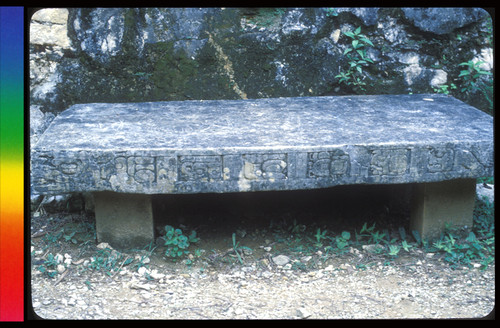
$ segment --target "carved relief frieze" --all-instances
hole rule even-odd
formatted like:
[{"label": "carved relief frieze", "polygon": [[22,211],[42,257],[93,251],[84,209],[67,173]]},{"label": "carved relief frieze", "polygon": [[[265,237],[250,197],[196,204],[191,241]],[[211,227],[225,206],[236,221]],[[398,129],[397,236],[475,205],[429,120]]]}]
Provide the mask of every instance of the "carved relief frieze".
[{"label": "carved relief frieze", "polygon": [[260,180],[271,179],[278,180],[287,179],[288,177],[287,166],[288,168],[287,153],[273,153],[269,154],[247,154],[243,155],[244,169],[244,175],[247,180]]},{"label": "carved relief frieze", "polygon": [[178,156],[178,177],[179,181],[200,181],[204,182],[211,181],[217,181],[222,180],[223,176],[222,174],[223,170],[222,165],[222,156],[202,155],[195,155],[191,156]]},{"label": "carved relief frieze", "polygon": [[409,168],[410,150],[403,148],[383,148],[371,150],[371,157],[370,164],[368,172],[370,176],[395,176],[403,175],[407,172]]},{"label": "carved relief frieze", "polygon": [[438,172],[445,172],[453,170],[454,156],[454,151],[452,148],[440,147],[429,147],[428,151],[427,172],[433,173]]},{"label": "carved relief frieze", "polygon": [[350,156],[342,150],[333,150],[335,151],[313,152],[308,153],[307,172],[307,178],[337,178],[349,175],[350,173]]}]

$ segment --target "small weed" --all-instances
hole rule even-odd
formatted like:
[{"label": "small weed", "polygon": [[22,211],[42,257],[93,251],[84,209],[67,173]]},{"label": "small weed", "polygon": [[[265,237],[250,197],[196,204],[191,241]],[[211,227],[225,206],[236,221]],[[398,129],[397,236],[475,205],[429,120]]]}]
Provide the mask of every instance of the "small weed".
[{"label": "small weed", "polygon": [[465,66],[465,69],[461,71],[458,77],[463,79],[462,88],[459,90],[467,95],[473,94],[477,91],[481,92],[489,105],[489,109],[492,110],[493,108],[493,80],[491,72],[485,71],[480,66],[485,62],[477,61],[475,62],[471,60],[459,64],[459,66]]},{"label": "small weed", "polygon": [[165,235],[162,237],[165,241],[164,246],[166,246],[165,256],[175,259],[183,256],[189,254],[189,250],[188,249],[191,244],[200,241],[193,230],[189,236],[184,235],[181,229],[167,225],[164,227],[165,231]]},{"label": "small weed", "polygon": [[445,85],[447,84],[440,85],[437,87],[433,87],[434,92],[438,93],[443,94],[449,95],[451,91],[457,89],[457,87],[454,83],[450,83],[450,85]]},{"label": "small weed", "polygon": [[236,233],[233,233],[232,236],[232,247],[241,265],[242,264],[243,265],[244,264],[243,259],[243,254],[245,250],[251,252],[252,250],[251,248],[244,246],[240,246],[238,241],[237,243],[236,240]]},{"label": "small weed", "polygon": [[327,239],[326,235],[327,231],[328,230],[324,230],[322,233],[320,228],[318,228],[316,233],[314,236],[316,240],[316,244],[314,244],[318,247],[322,247],[323,245],[323,240]]},{"label": "small weed", "polygon": [[370,227],[368,227],[366,222],[365,222],[361,229],[359,233],[355,232],[355,238],[357,243],[361,243],[363,242],[369,244],[378,244],[382,242],[387,235],[386,231],[381,233],[381,232],[377,230],[375,230],[375,223]]},{"label": "small weed", "polygon": [[482,70],[481,66],[485,62],[477,61],[475,62],[471,60],[467,62],[460,63],[459,66],[464,66],[467,68],[460,72],[459,77],[463,77],[462,78],[464,82],[464,86],[461,90],[461,92],[468,92],[475,91],[478,87],[477,83],[480,77],[486,75],[491,75],[493,73]]},{"label": "small weed", "polygon": [[38,267],[38,270],[44,274],[51,278],[55,277],[58,273],[56,268],[60,261],[51,253],[49,253],[46,259],[43,264]]},{"label": "small weed", "polygon": [[[90,258],[90,262],[88,268],[99,271],[99,270],[103,270],[106,274],[110,276],[114,274],[115,272],[119,271],[122,266],[126,265],[121,263],[123,259],[123,255],[119,252],[115,250],[108,248],[104,248],[99,250],[96,255]],[[129,259],[125,259],[126,262],[130,263],[132,262],[127,260]]]},{"label": "small weed", "polygon": [[364,92],[366,83],[364,82],[365,76],[362,69],[370,64],[374,63],[366,54],[366,50],[367,46],[374,46],[372,42],[363,34],[361,32],[361,27],[358,27],[354,32],[348,31],[343,34],[352,39],[350,46],[347,47],[344,52],[348,62],[348,68],[335,77],[339,79],[339,83],[343,83],[349,86],[353,86],[355,90],[358,89]]},{"label": "small weed", "polygon": [[336,8],[327,8],[326,11],[326,16],[329,17],[334,17],[338,16],[338,13]]},{"label": "small weed", "polygon": [[340,236],[336,236],[334,239],[335,245],[337,249],[341,252],[343,252],[347,251],[347,247],[349,246],[349,241],[351,237],[350,233],[347,231],[343,231]]},{"label": "small weed", "polygon": [[403,240],[402,243],[402,248],[407,252],[409,252],[411,248],[412,248],[414,247],[405,240]]},{"label": "small weed", "polygon": [[460,265],[469,267],[477,265],[483,270],[487,268],[489,264],[494,261],[495,251],[494,206],[486,200],[485,201],[477,200],[474,212],[474,230],[469,232],[467,238],[459,238],[457,233],[452,229],[447,229],[441,238],[433,243],[432,246],[436,251],[444,253],[444,260],[451,264],[452,268],[456,268]]},{"label": "small weed", "polygon": [[389,247],[388,255],[394,258],[397,257],[401,249],[401,246],[391,244]]},{"label": "small weed", "polygon": [[49,247],[55,245],[53,244],[57,244],[63,234],[63,231],[59,231],[58,233],[53,233],[55,234],[49,233],[48,233],[44,236],[44,240],[45,240]]}]

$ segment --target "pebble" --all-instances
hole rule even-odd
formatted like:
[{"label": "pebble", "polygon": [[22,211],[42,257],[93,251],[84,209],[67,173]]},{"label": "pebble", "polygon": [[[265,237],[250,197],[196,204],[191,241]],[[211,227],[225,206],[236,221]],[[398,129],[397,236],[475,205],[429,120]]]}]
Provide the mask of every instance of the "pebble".
[{"label": "pebble", "polygon": [[61,274],[62,273],[66,270],[66,267],[64,265],[60,264],[58,264],[56,268],[57,272]]},{"label": "pebble", "polygon": [[100,242],[102,243],[99,243],[96,247],[100,249],[104,249],[109,248],[107,249],[112,249],[112,248],[109,244],[105,242]]},{"label": "pebble", "polygon": [[297,317],[303,319],[309,318],[309,317],[313,314],[306,309],[304,308],[299,308],[298,310],[297,308],[296,315]]},{"label": "pebble", "polygon": [[290,258],[288,256],[284,255],[279,255],[272,258],[272,259],[275,264],[279,266],[283,266],[290,262]]},{"label": "pebble", "polygon": [[301,258],[301,262],[305,263],[309,262],[312,258],[312,256],[305,256]]},{"label": "pebble", "polygon": [[63,255],[62,255],[58,253],[54,256],[54,260],[59,264],[62,263],[64,259]]},{"label": "pebble", "polygon": [[137,261],[142,263],[143,264],[149,264],[150,262],[150,258],[146,256],[142,256],[138,254],[136,255],[135,255],[134,259]]},{"label": "pebble", "polygon": [[149,270],[145,267],[140,267],[137,272],[138,272],[140,276],[146,276],[144,275],[149,274]]}]

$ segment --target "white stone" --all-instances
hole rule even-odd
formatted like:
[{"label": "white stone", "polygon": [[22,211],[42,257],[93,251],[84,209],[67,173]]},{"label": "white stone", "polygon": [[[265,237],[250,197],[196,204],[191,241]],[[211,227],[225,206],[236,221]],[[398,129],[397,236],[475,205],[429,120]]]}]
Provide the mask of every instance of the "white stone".
[{"label": "white stone", "polygon": [[148,269],[145,267],[140,267],[138,270],[139,275],[143,276],[150,273]]},{"label": "white stone", "polygon": [[281,266],[286,265],[290,260],[290,258],[288,256],[284,255],[279,255],[272,258],[273,261],[276,265]]},{"label": "white stone", "polygon": [[481,49],[481,53],[475,57],[472,61],[475,62],[482,62],[479,66],[482,70],[487,71],[492,71],[493,67],[493,49],[491,48],[483,48],[485,49]]},{"label": "white stone", "polygon": [[62,255],[58,253],[54,256],[54,258],[56,262],[57,263],[59,264],[63,262],[64,258],[63,255]]},{"label": "white stone", "polygon": [[436,87],[441,85],[446,84],[447,80],[447,74],[444,70],[438,69],[439,70],[435,70],[435,74],[430,83],[430,84],[432,87]]},{"label": "white stone", "polygon": [[111,249],[111,247],[108,243],[104,242],[100,243],[96,246],[96,247],[100,249],[104,249],[108,248]]},{"label": "white stone", "polygon": [[69,14],[67,9],[55,8],[46,8],[36,11],[32,16],[32,21],[47,23],[58,24],[66,24],[68,19],[68,14]]},{"label": "white stone", "polygon": [[66,269],[64,265],[60,264],[56,267],[58,273],[63,273]]},{"label": "white stone", "polygon": [[477,184],[476,188],[476,192],[478,196],[479,199],[483,199],[483,197],[487,197],[485,198],[491,203],[495,202],[494,201],[494,185],[488,183],[486,188],[481,182],[481,184]]},{"label": "white stone", "polygon": [[411,86],[413,83],[415,78],[419,76],[421,74],[422,70],[422,68],[417,64],[412,64],[405,68],[403,71],[405,75],[405,80],[408,86]]},{"label": "white stone", "polygon": [[296,312],[297,317],[304,319],[309,317],[313,314],[307,310],[308,309],[302,308],[298,308]]},{"label": "white stone", "polygon": [[411,53],[405,53],[400,55],[399,60],[400,63],[411,65],[416,64],[418,65],[419,63],[419,55],[413,52],[409,52]]}]

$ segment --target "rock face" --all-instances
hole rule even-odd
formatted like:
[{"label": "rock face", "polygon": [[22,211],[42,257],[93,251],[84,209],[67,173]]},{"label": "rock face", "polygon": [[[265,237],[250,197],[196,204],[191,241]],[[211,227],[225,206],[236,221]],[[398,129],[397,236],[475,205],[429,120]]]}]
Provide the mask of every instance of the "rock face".
[{"label": "rock face", "polygon": [[[492,24],[488,13],[481,9],[467,8],[179,8],[72,8],[68,9],[46,9],[36,12],[32,17],[30,28],[30,102],[42,111],[56,114],[76,103],[105,102],[134,102],[199,99],[253,99],[257,98],[365,94],[449,93],[477,107],[487,110],[492,106],[485,96],[492,92],[491,76],[482,75],[473,88],[460,72],[465,69],[460,63],[472,61],[480,63],[485,71],[492,71]],[[338,76],[343,73],[357,76],[362,84],[344,84]],[[346,34],[358,30],[370,43],[358,38],[357,43]],[[364,54],[356,59],[359,69],[351,70],[353,54],[358,50]]]},{"label": "rock face", "polygon": [[490,116],[451,97],[443,95],[380,95],[372,96],[277,98],[249,100],[176,101],[151,103],[89,104],[74,105],[56,118],[34,147],[32,158],[32,180],[34,189],[43,194],[106,191],[146,194],[161,194],[311,189],[351,184],[375,184],[431,182],[493,175],[493,124]]},{"label": "rock face", "polygon": [[415,26],[422,30],[438,34],[446,34],[452,32],[456,29],[480,20],[485,14],[483,10],[471,8],[446,8],[444,11],[443,8],[402,8],[405,16],[413,22]]}]

